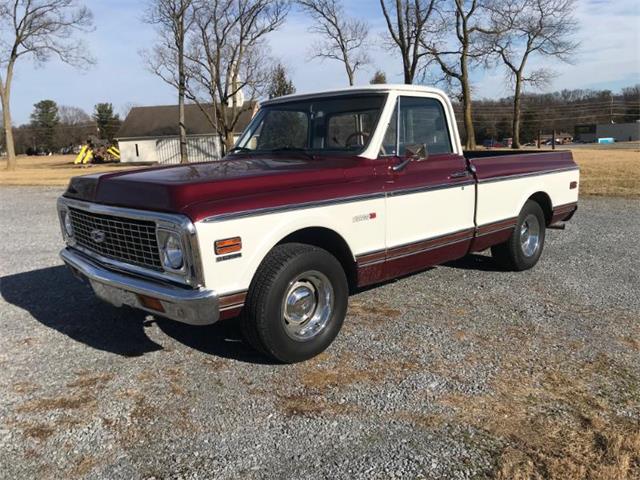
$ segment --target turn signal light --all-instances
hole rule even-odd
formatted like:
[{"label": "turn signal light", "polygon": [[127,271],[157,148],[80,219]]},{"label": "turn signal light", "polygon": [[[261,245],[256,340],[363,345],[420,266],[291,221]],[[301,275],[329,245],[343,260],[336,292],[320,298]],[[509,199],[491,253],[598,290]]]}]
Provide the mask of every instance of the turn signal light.
[{"label": "turn signal light", "polygon": [[142,306],[149,309],[161,312],[165,312],[165,310],[160,300],[159,299],[140,294],[137,294],[138,298]]},{"label": "turn signal light", "polygon": [[242,244],[241,237],[234,237],[227,239],[219,240],[215,242],[215,251],[216,255],[224,255],[232,253],[240,252],[242,248]]}]

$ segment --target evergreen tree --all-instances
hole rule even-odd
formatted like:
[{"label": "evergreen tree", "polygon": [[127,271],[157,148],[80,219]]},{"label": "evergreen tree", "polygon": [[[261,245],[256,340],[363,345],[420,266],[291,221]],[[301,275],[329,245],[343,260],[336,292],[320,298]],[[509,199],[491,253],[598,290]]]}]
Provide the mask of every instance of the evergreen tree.
[{"label": "evergreen tree", "polygon": [[286,68],[279,62],[273,69],[271,73],[270,84],[268,91],[268,94],[270,99],[292,94],[296,92],[296,89],[291,80],[287,76]]},{"label": "evergreen tree", "polygon": [[52,152],[57,148],[56,141],[56,132],[59,122],[58,107],[55,101],[51,100],[42,100],[34,105],[34,110],[31,116],[31,126],[34,132],[34,136],[38,148],[45,150],[47,152]]},{"label": "evergreen tree", "polygon": [[116,135],[120,127],[121,123],[119,115],[114,113],[113,105],[110,103],[98,103],[95,107],[93,116],[98,128],[100,138],[106,140],[113,142]]},{"label": "evergreen tree", "polygon": [[385,72],[381,71],[382,70],[377,70],[374,75],[370,81],[370,84],[386,84],[387,82],[386,76]]}]

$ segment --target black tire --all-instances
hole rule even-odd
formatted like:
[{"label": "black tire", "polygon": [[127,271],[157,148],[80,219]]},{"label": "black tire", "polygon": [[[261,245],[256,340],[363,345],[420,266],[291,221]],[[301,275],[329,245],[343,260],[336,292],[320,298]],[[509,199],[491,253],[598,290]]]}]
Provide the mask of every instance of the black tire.
[{"label": "black tire", "polygon": [[[251,284],[240,320],[244,337],[250,345],[269,356],[283,363],[293,363],[310,359],[325,350],[333,341],[341,329],[346,313],[348,301],[348,282],[344,271],[337,259],[325,250],[305,244],[291,243],[276,246],[262,262]],[[301,313],[293,306],[289,309],[285,308],[285,298],[291,299],[294,292],[302,292],[306,293],[313,290],[315,294],[291,305],[300,305],[311,317],[308,322],[304,321],[297,323],[287,321],[287,315]],[[313,332],[314,328],[309,328],[312,334],[311,338],[304,338],[299,330],[309,327],[314,318],[322,319],[316,321],[317,334]],[[314,307],[304,300],[315,298]],[[317,282],[319,286],[315,291],[313,282]],[[322,298],[333,298],[323,302]],[[330,291],[331,295],[321,293]]]},{"label": "black tire", "polygon": [[[523,271],[533,268],[538,262],[543,250],[546,231],[546,223],[543,211],[539,204],[529,199],[525,204],[520,213],[514,230],[510,237],[506,242],[496,245],[491,248],[492,256],[498,263],[506,269],[516,271]],[[536,235],[531,233],[535,231],[537,227],[537,241],[533,241]]]}]

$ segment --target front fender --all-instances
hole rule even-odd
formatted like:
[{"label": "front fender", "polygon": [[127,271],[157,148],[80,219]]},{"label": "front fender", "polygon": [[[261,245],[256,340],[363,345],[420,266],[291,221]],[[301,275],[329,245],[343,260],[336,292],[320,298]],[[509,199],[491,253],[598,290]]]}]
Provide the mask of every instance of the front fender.
[{"label": "front fender", "polygon": [[[324,228],[333,231],[345,240],[354,256],[360,253],[377,250],[384,247],[384,198],[342,204],[229,219],[209,222],[198,222],[196,226],[202,261],[206,288],[214,289],[221,294],[233,293],[247,290],[261,262],[276,245],[286,237],[302,229],[314,227]],[[242,249],[240,257],[215,256],[214,241],[238,236],[242,237]],[[369,221],[362,221],[368,214],[376,212]]]}]

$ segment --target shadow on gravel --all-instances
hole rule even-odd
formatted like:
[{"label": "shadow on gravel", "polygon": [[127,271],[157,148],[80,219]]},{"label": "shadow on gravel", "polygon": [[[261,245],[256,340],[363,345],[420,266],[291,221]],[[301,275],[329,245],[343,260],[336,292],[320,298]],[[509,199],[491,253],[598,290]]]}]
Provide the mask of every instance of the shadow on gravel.
[{"label": "shadow on gravel", "polygon": [[504,272],[504,268],[499,265],[489,256],[474,254],[470,254],[462,258],[444,264],[444,266],[458,269],[500,272]]},{"label": "shadow on gravel", "polygon": [[140,356],[163,348],[146,335],[145,327],[155,322],[162,331],[185,345],[205,353],[252,363],[267,363],[267,359],[250,349],[241,342],[238,322],[233,320],[219,322],[211,326],[195,327],[160,318],[145,322],[146,313],[129,308],[116,308],[97,299],[88,285],[83,284],[73,277],[63,265],[6,276],[0,279],[0,292],[5,301],[27,311],[40,323],[90,347],[128,357]]}]

